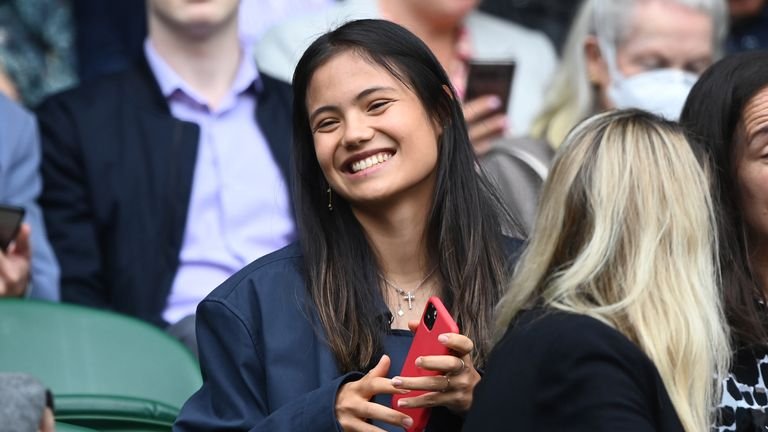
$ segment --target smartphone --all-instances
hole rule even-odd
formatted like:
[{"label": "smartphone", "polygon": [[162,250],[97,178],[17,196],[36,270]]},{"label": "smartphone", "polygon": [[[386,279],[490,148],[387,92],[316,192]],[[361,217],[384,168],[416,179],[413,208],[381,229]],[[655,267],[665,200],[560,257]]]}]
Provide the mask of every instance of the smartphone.
[{"label": "smartphone", "polygon": [[[404,377],[431,376],[439,376],[440,372],[421,369],[415,366],[416,359],[421,356],[442,355],[450,355],[451,351],[437,340],[439,335],[445,333],[459,333],[459,328],[441,301],[438,297],[430,297],[427,303],[416,331],[400,375]],[[430,408],[401,408],[397,406],[398,399],[420,396],[428,391],[413,391],[404,395],[393,395],[392,400],[393,408],[411,417],[414,422],[412,427],[406,430],[410,432],[417,432],[422,431],[426,428],[430,413]]]},{"label": "smartphone", "polygon": [[25,208],[10,205],[0,204],[0,250],[5,251],[12,241],[16,238],[22,223],[25,212]]},{"label": "smartphone", "polygon": [[479,61],[471,60],[469,63],[468,77],[464,100],[469,101],[481,96],[496,95],[502,102],[501,107],[491,114],[503,113],[507,112],[516,65],[515,61]]}]

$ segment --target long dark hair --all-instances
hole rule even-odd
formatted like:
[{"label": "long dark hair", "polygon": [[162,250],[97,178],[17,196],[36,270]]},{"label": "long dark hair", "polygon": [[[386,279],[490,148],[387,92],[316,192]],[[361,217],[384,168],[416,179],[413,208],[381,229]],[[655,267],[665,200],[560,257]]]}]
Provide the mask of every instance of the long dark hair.
[{"label": "long dark hair", "polygon": [[490,185],[476,170],[476,160],[469,140],[460,105],[446,74],[427,46],[413,34],[396,24],[381,20],[359,20],[350,22],[320,37],[306,50],[298,64],[293,79],[294,164],[293,181],[298,230],[304,254],[307,283],[322,329],[342,371],[366,370],[383,350],[382,340],[389,325],[376,259],[361,226],[353,214],[350,205],[336,194],[333,199],[333,212],[328,211],[327,184],[316,157],[306,104],[307,90],[314,72],[331,58],[345,52],[353,52],[370,62],[385,69],[415,93],[428,113],[443,127],[439,142],[435,195],[426,228],[426,248],[438,262],[438,270],[444,283],[443,300],[464,333],[476,343],[475,358],[482,365],[490,346],[493,307],[500,298],[506,281],[505,257],[501,241],[504,214]]},{"label": "long dark hair", "polygon": [[766,298],[750,267],[747,241],[747,233],[735,175],[735,152],[743,111],[748,102],[761,90],[768,87],[768,52],[750,52],[727,57],[714,64],[702,75],[690,92],[682,113],[680,121],[687,133],[689,140],[710,172],[718,222],[719,258],[722,276],[726,316],[731,326],[735,341],[741,345],[767,345],[768,341],[764,312],[759,310],[758,301]]}]

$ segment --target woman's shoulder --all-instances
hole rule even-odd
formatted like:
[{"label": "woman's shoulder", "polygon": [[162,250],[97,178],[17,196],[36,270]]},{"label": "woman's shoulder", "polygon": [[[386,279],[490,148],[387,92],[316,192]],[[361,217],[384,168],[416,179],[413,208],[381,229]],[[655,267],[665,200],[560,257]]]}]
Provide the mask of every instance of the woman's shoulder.
[{"label": "woman's shoulder", "polygon": [[299,243],[292,243],[285,247],[268,254],[252,262],[237,272],[216,288],[208,295],[204,301],[224,301],[237,303],[265,295],[295,292],[296,287],[304,287],[303,268],[303,254]]},{"label": "woman's shoulder", "polygon": [[598,354],[604,357],[625,363],[631,363],[645,368],[652,365],[651,361],[637,345],[616,329],[597,319],[587,315],[556,310],[549,308],[538,308],[522,312],[510,327],[498,345],[498,350],[518,350],[524,347],[535,347],[541,356],[560,358],[560,364],[566,364],[568,359],[575,360],[589,357]]}]

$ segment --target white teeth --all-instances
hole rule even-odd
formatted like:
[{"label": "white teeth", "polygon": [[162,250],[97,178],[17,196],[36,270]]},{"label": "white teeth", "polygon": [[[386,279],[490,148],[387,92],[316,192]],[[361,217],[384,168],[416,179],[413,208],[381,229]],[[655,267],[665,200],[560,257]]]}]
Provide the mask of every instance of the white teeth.
[{"label": "white teeth", "polygon": [[386,153],[379,153],[365,159],[355,162],[351,166],[352,172],[355,173],[387,161],[391,156],[390,154]]}]

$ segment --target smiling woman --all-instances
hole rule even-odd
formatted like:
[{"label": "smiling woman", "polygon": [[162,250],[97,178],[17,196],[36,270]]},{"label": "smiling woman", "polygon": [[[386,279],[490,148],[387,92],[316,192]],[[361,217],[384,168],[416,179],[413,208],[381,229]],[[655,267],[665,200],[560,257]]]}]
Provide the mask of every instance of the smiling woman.
[{"label": "smiling woman", "polygon": [[394,201],[400,206],[413,201],[414,207],[424,209],[418,217],[423,220],[428,212],[435,185],[437,164],[439,127],[428,115],[415,93],[384,68],[376,66],[353,50],[336,55],[314,72],[307,96],[307,104],[318,162],[332,190],[350,202],[355,212],[366,213],[366,203],[374,204],[378,214],[381,201]]},{"label": "smiling woman", "polygon": [[[412,418],[391,407],[391,395],[425,389],[426,395],[401,398],[398,407],[433,407],[427,430],[451,431],[460,429],[489,350],[493,308],[500,296],[521,242],[502,235],[517,230],[486,179],[479,173],[458,99],[443,68],[423,42],[402,27],[383,20],[352,21],[318,38],[305,52],[294,74],[294,199],[301,242],[256,261],[211,294],[197,310],[201,365],[206,377],[203,387],[185,406],[177,423],[178,430],[334,431],[381,430],[400,431],[413,425]],[[452,355],[421,356],[415,363],[436,375],[425,377],[400,377],[414,328],[429,297],[438,296],[458,323],[461,333],[445,333],[438,339]]]}]

